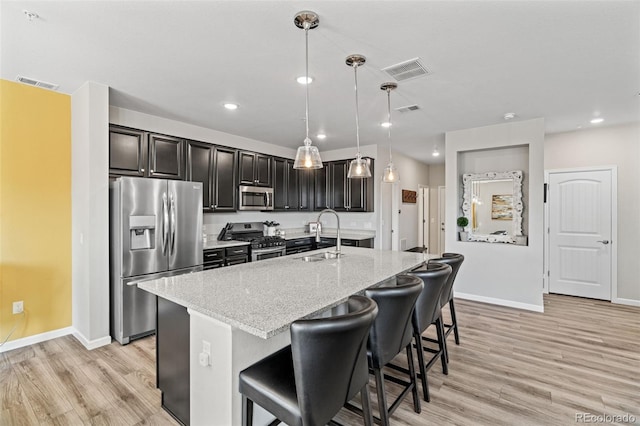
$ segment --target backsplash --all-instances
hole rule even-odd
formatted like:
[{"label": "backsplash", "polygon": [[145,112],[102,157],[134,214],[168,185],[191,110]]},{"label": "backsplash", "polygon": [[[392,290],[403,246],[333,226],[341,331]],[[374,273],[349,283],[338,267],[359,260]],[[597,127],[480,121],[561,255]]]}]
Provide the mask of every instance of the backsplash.
[{"label": "backsplash", "polygon": [[[290,229],[303,228],[308,222],[317,220],[319,212],[252,212],[220,213],[207,213],[203,215],[203,234],[211,235],[215,238],[227,222],[263,222],[268,220],[280,223],[279,228]],[[339,212],[341,228],[346,229],[375,231],[375,213],[367,213]],[[323,215],[322,222],[327,229],[336,227],[336,221],[333,215]]]}]

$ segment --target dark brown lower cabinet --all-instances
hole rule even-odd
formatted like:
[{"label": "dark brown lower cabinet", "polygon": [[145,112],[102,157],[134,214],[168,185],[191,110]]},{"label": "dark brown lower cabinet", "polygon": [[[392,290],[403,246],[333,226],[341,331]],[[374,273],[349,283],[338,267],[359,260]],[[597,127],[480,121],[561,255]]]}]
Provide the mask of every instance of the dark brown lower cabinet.
[{"label": "dark brown lower cabinet", "polygon": [[190,422],[190,341],[189,316],[187,308],[157,296],[156,360],[157,387],[161,390],[161,403],[163,408],[181,423],[187,426]]}]

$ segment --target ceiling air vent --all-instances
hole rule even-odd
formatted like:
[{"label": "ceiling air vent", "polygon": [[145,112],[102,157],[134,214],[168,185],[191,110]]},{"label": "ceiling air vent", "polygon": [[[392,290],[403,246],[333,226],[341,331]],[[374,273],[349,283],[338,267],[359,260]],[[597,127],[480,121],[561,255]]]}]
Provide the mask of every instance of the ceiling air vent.
[{"label": "ceiling air vent", "polygon": [[427,70],[420,62],[418,57],[410,60],[381,69],[392,77],[398,81],[402,81],[415,78],[429,74]]},{"label": "ceiling air vent", "polygon": [[59,86],[59,85],[37,80],[32,78],[21,76],[17,76],[16,80],[19,82],[26,84],[51,90],[57,90]]},{"label": "ceiling air vent", "polygon": [[409,105],[396,108],[394,109],[399,112],[404,113],[418,110],[421,108],[416,104],[412,105]]}]

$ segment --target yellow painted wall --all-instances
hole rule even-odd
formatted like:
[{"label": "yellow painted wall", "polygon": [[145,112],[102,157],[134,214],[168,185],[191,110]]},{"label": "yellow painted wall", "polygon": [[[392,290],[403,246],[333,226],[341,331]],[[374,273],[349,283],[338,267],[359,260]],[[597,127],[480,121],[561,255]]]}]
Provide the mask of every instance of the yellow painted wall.
[{"label": "yellow painted wall", "polygon": [[[71,98],[67,95],[0,79],[0,342],[4,340],[17,319],[19,326],[9,340],[12,340],[71,326]],[[24,300],[25,316],[12,314],[12,301]]]}]

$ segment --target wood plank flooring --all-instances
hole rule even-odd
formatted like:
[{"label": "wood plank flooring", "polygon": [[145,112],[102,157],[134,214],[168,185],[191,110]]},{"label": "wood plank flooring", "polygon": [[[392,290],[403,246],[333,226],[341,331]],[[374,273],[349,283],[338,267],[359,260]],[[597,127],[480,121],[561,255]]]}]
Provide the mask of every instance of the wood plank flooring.
[{"label": "wood plank flooring", "polygon": [[[545,314],[536,313],[456,299],[461,342],[457,347],[449,337],[450,371],[448,376],[443,375],[438,363],[429,373],[431,403],[422,402],[422,413],[414,414],[410,400],[405,401],[391,418],[392,425],[575,425],[577,412],[601,415],[631,414],[640,425],[640,308],[616,305],[606,302],[555,295],[545,295]],[[155,337],[148,337],[122,347],[116,343],[88,352],[70,335],[61,338],[0,354],[0,425],[176,425],[175,421],[160,407],[160,393],[155,387]],[[362,419],[343,409],[336,420],[346,425],[362,424]],[[386,383],[390,399],[398,390],[394,384]],[[377,411],[375,385],[372,379],[372,402]],[[397,362],[405,363],[403,356],[399,356]]]}]

